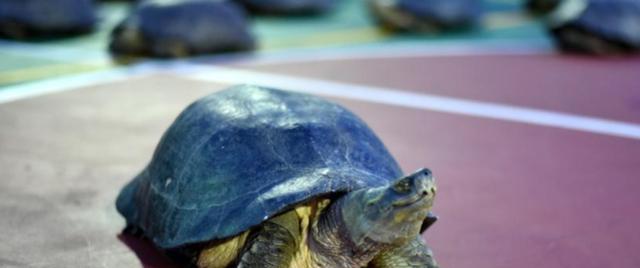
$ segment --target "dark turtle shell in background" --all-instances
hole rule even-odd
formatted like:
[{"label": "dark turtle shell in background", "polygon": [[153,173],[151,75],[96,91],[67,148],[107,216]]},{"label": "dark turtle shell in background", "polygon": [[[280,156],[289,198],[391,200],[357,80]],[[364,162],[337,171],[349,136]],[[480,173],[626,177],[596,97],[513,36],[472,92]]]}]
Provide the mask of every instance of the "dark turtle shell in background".
[{"label": "dark turtle shell in background", "polygon": [[471,27],[477,23],[482,12],[482,7],[479,0],[391,0],[366,0],[373,16],[380,24],[392,30],[419,32],[435,32],[447,30],[462,29]]},{"label": "dark turtle shell in background", "polygon": [[230,237],[259,224],[268,218],[299,203],[317,196],[350,191],[367,186],[380,186],[401,176],[401,170],[383,144],[362,120],[341,106],[313,96],[251,86],[238,86],[204,97],[187,107],[164,134],[148,166],[122,190],[117,200],[117,208],[130,225],[140,228],[157,246],[167,249],[179,247],[187,244]]},{"label": "dark turtle shell in background", "polygon": [[238,4],[229,1],[211,0],[145,0],[138,3],[129,16],[112,31],[112,39],[109,47],[111,52],[117,56],[129,55],[136,56],[179,57],[208,53],[250,50],[255,47],[255,40],[249,30],[248,19],[245,12]]},{"label": "dark turtle shell in background", "polygon": [[558,46],[565,51],[603,55],[634,53],[640,51],[640,0],[564,0],[549,16],[550,31],[556,39]]},{"label": "dark turtle shell in background", "polygon": [[96,23],[96,17],[93,0],[0,0],[0,36],[16,39],[47,38],[58,37],[62,37],[84,33],[92,31]]}]

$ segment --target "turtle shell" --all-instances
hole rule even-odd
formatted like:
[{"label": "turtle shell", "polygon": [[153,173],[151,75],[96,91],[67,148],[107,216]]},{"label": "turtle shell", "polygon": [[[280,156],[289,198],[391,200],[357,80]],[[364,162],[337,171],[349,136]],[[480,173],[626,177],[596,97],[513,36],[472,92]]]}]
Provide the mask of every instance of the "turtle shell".
[{"label": "turtle shell", "polygon": [[122,190],[117,200],[117,208],[130,225],[137,226],[160,248],[173,248],[188,244],[231,237],[259,224],[276,214],[317,196],[351,191],[362,187],[383,185],[402,175],[400,169],[383,144],[363,121],[343,107],[319,98],[303,94],[251,86],[237,86],[203,97],[186,108],[164,134],[148,166]]},{"label": "turtle shell", "polygon": [[116,26],[111,34],[110,51],[117,56],[121,55],[167,57],[177,57],[209,53],[251,50],[255,45],[255,40],[249,29],[249,23],[244,10],[236,2],[215,0],[145,0],[138,3],[130,15]]},{"label": "turtle shell", "polygon": [[0,1],[0,36],[5,36],[17,39],[41,37],[63,37],[69,35],[84,33],[91,31],[96,23],[96,15],[94,9],[94,5],[93,0],[9,0]]},{"label": "turtle shell", "polygon": [[640,1],[634,0],[572,0],[558,6],[550,18],[550,29],[560,47],[569,51],[597,54],[620,53],[632,53],[640,51]]},{"label": "turtle shell", "polygon": [[369,7],[378,22],[394,30],[422,32],[434,32],[444,30],[462,29],[472,27],[478,20],[482,12],[481,2],[476,0],[399,0],[395,1],[379,0],[368,0]]},{"label": "turtle shell", "polygon": [[448,26],[452,27],[469,24],[476,21],[480,15],[481,11],[481,5],[480,1],[474,0],[445,0],[433,1],[401,0],[397,2],[397,8],[404,11],[412,14],[421,19],[433,20],[436,24],[448,27]]}]

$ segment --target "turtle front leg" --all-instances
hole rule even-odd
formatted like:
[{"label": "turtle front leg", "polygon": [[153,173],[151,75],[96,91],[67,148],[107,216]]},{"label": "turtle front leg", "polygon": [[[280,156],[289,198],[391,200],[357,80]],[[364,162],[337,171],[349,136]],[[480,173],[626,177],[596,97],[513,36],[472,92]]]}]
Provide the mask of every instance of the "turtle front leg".
[{"label": "turtle front leg", "polygon": [[392,248],[382,252],[381,254],[375,257],[373,261],[369,265],[370,268],[440,268],[439,267],[434,258],[431,250],[424,242],[420,236],[418,236],[414,239],[409,241],[405,244],[401,246]]},{"label": "turtle front leg", "polygon": [[297,218],[294,213],[289,212],[264,223],[261,228],[249,242],[239,259],[237,268],[276,268],[289,267],[292,260],[296,252],[299,236],[297,230],[298,223]]}]

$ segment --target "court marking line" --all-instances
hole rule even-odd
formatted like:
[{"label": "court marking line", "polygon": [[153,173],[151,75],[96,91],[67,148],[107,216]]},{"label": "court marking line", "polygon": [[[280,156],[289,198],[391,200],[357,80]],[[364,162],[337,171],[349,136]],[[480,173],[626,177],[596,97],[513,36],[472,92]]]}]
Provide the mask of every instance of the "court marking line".
[{"label": "court marking line", "polygon": [[527,42],[508,40],[490,40],[471,43],[471,42],[451,40],[446,41],[426,40],[418,40],[416,41],[403,41],[396,43],[369,44],[345,47],[289,49],[285,51],[260,51],[256,53],[232,53],[224,55],[206,56],[200,56],[192,59],[197,62],[210,63],[243,63],[255,65],[286,64],[315,61],[354,60],[371,59],[385,59],[454,56],[506,56],[549,55],[558,54],[551,41],[531,40]]},{"label": "court marking line", "polygon": [[324,32],[302,38],[298,35],[294,35],[290,37],[286,37],[282,36],[276,39],[265,38],[259,42],[260,49],[265,51],[277,49],[289,49],[293,47],[311,48],[337,46],[354,45],[358,45],[370,42],[380,42],[392,36],[392,34],[387,32],[382,31],[377,27],[365,26],[363,27],[348,27],[344,29],[336,30],[328,32]]},{"label": "court marking line", "polygon": [[109,55],[107,51],[103,49],[98,51],[89,49],[85,47],[75,47],[68,44],[34,43],[29,43],[7,40],[0,40],[0,49],[2,49],[2,53],[6,53],[19,56],[32,58],[66,62],[69,61],[77,62],[77,61],[100,60],[109,59]]},{"label": "court marking line", "polygon": [[[323,48],[300,48],[269,50],[251,52],[231,53],[219,55],[206,55],[194,57],[188,60],[218,62],[243,61],[255,64],[278,64],[308,61],[333,60],[366,59],[370,58],[377,59],[415,57],[454,56],[531,55],[548,55],[556,52],[552,43],[548,40],[533,39],[529,40],[497,39],[493,40],[406,40],[391,42]],[[26,44],[17,42],[0,40],[0,48],[2,52],[14,55],[47,60],[78,63],[96,63],[112,62],[109,54],[105,51],[88,51],[80,47],[80,49],[48,44]]]},{"label": "court marking line", "polygon": [[[78,74],[114,68],[112,65],[103,63],[86,63],[80,62],[78,63],[53,63],[44,65],[34,66],[0,72],[0,85],[38,80],[38,79],[61,76],[71,74]],[[0,90],[2,90],[1,86]]]},{"label": "court marking line", "polygon": [[0,91],[0,104],[12,101],[70,90],[89,87],[162,71],[170,71],[185,79],[232,84],[254,84],[313,94],[426,110],[522,123],[567,129],[634,139],[640,139],[640,125],[636,124],[600,118],[495,103],[409,92],[399,89],[359,85],[308,78],[304,78],[223,67],[208,66],[186,62],[174,62],[170,64],[164,63],[148,63],[117,69],[46,80],[7,87]]},{"label": "court marking line", "polygon": [[174,68],[183,69],[177,72],[184,78],[201,81],[232,84],[251,84],[313,94],[410,108],[499,120],[572,130],[640,140],[640,125],[626,122],[594,117],[511,105],[419,93],[409,92],[401,89],[359,85],[311,78],[305,78],[224,67],[185,65],[175,65]]},{"label": "court marking line", "polygon": [[[428,41],[403,41],[399,43],[372,44],[344,47],[320,48],[308,48],[290,49],[283,51],[260,51],[253,53],[232,53],[220,55],[207,55],[174,61],[180,62],[229,63],[258,65],[287,64],[316,61],[376,59],[411,58],[419,57],[466,56],[551,55],[555,52],[552,45],[539,41],[530,43],[490,40],[472,43],[468,40]],[[112,62],[105,52],[91,53],[81,50],[74,53],[74,49],[60,47],[53,45],[25,44],[23,48],[20,43],[0,40],[0,48],[9,48],[2,52],[24,56],[26,51],[31,51],[28,57],[48,59],[59,62],[64,57],[64,62],[54,64],[63,66],[67,65],[74,66],[81,64],[102,66],[98,69],[121,68],[130,68],[128,67],[119,67]],[[0,74],[0,80],[11,80],[17,82],[27,82],[28,80],[21,79],[39,75],[33,74],[49,67],[49,64],[35,68],[26,67]],[[141,63],[157,64],[159,62],[152,60],[147,60]],[[13,71],[20,74],[20,79],[11,76]],[[82,70],[73,74],[85,74],[91,72]],[[76,61],[70,62],[76,57]]]},{"label": "court marking line", "polygon": [[155,66],[150,68],[144,65],[122,68],[118,68],[92,72],[69,76],[65,76],[21,84],[0,88],[0,104],[6,103],[29,98],[66,91],[100,85],[146,75],[151,73],[156,70]]}]

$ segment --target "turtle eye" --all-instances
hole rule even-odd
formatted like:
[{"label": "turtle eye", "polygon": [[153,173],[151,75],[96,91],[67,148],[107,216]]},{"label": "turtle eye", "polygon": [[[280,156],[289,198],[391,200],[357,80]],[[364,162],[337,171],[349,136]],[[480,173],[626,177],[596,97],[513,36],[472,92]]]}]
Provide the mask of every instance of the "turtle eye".
[{"label": "turtle eye", "polygon": [[410,181],[408,178],[405,178],[395,183],[393,187],[394,191],[398,192],[399,193],[405,193],[410,192],[411,188]]}]

